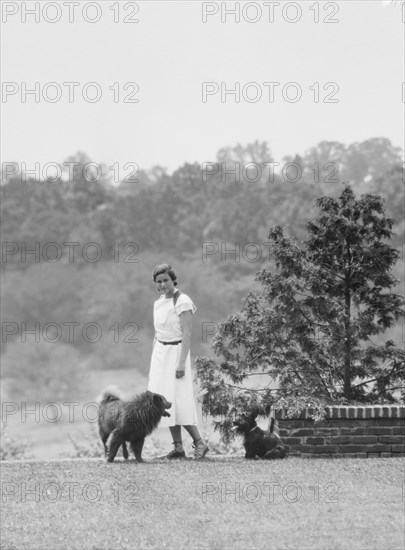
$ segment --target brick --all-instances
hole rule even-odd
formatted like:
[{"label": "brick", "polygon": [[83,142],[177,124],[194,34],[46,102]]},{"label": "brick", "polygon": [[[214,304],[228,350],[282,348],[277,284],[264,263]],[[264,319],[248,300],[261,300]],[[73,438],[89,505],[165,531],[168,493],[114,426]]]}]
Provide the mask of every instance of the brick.
[{"label": "brick", "polygon": [[395,418],[377,418],[379,419],[374,419],[373,424],[373,425],[378,426],[385,426],[392,427],[396,425],[401,426],[399,425],[403,425],[403,423],[401,419]]},{"label": "brick", "polygon": [[340,407],[339,410],[339,417],[342,418],[348,418],[348,409],[345,407]]},{"label": "brick", "polygon": [[378,436],[378,440],[382,443],[402,444],[405,444],[405,438],[400,436],[382,435]]},{"label": "brick", "polygon": [[361,436],[352,436],[352,443],[355,444],[368,444],[377,443],[379,438],[375,435],[363,435]]},{"label": "brick", "polygon": [[313,425],[314,428],[328,428],[335,425],[336,423],[336,421],[334,421],[329,418],[325,419],[327,420],[317,420]]},{"label": "brick", "polygon": [[305,444],[316,445],[324,445],[325,441],[324,442],[324,438],[318,437],[307,437],[306,440]]},{"label": "brick", "polygon": [[391,426],[394,427],[400,427],[405,428],[405,421],[402,419],[391,419]]},{"label": "brick", "polygon": [[380,454],[378,453],[368,453],[368,458],[379,458],[380,456]]},{"label": "brick", "polygon": [[[337,451],[345,454],[348,453],[364,452],[364,446],[360,445],[338,445],[337,447]],[[388,449],[383,449],[386,450]]]},{"label": "brick", "polygon": [[288,420],[289,419],[284,419],[279,421],[279,429],[285,429],[289,430],[295,428],[303,428],[311,426],[313,423],[313,421],[305,420],[298,420],[294,419]]},{"label": "brick", "polygon": [[405,444],[401,444],[403,445],[392,445],[391,447],[391,451],[397,453],[404,453],[405,451]]},{"label": "brick", "polygon": [[367,449],[362,448],[365,450],[369,453],[371,453],[390,452],[392,450],[390,445],[377,443],[379,444],[370,445],[365,448]]},{"label": "brick", "polygon": [[354,428],[341,428],[341,434],[344,435],[362,435],[366,434],[367,429],[366,428],[362,428],[356,427]]},{"label": "brick", "polygon": [[405,435],[405,427],[393,427],[392,430],[392,434],[395,435]]},{"label": "brick", "polygon": [[357,410],[357,418],[359,419],[363,419],[365,414],[364,409],[364,407],[358,407]]},{"label": "brick", "polygon": [[343,456],[343,458],[355,458],[356,456],[356,454],[354,453],[344,453]]},{"label": "brick", "polygon": [[286,445],[286,448],[287,452],[292,453],[312,453],[315,447],[313,447],[309,445],[296,445],[290,446]]},{"label": "brick", "polygon": [[332,428],[316,427],[314,431],[316,436],[338,436],[339,434],[339,429],[337,428]]},{"label": "brick", "polygon": [[365,407],[365,418],[372,418],[373,416],[373,408],[371,407]]},{"label": "brick", "polygon": [[399,416],[399,407],[392,407],[391,410],[391,417],[394,418],[398,418]]},{"label": "brick", "polygon": [[376,418],[381,418],[383,417],[382,412],[382,408],[379,406],[374,406],[373,409],[373,417]]},{"label": "brick", "polygon": [[382,408],[382,412],[381,416],[384,418],[388,418],[391,417],[391,407],[383,406]]},{"label": "brick", "polygon": [[367,458],[367,453],[365,452],[361,453],[356,453],[356,458]]},{"label": "brick", "polygon": [[286,445],[299,445],[302,443],[301,438],[295,437],[286,437],[288,438],[283,438],[283,443]]},{"label": "brick", "polygon": [[337,447],[336,446],[322,445],[318,445],[320,446],[315,446],[311,449],[313,449],[313,454],[331,453],[335,453],[337,449]]},{"label": "brick", "polygon": [[357,418],[357,409],[353,407],[349,407],[348,409],[348,413],[347,417],[350,418]]},{"label": "brick", "polygon": [[337,444],[348,444],[352,442],[352,437],[350,436],[336,436],[338,437],[334,437],[328,438],[328,443]]},{"label": "brick", "polygon": [[390,458],[392,457],[392,453],[391,452],[387,452],[387,453],[382,452],[381,454],[380,452],[380,456],[386,458]]},{"label": "brick", "polygon": [[[367,433],[367,435],[390,435],[394,432],[392,430],[396,428],[382,427],[369,427],[371,428],[366,428],[365,433]],[[405,429],[404,432],[405,434]]]},{"label": "brick", "polygon": [[392,457],[405,457],[405,452],[392,452]]},{"label": "brick", "polygon": [[335,407],[331,407],[333,408],[330,408],[330,413],[329,411],[330,416],[332,419],[337,418],[335,419],[339,418],[339,408]]},{"label": "brick", "polygon": [[330,406],[326,407],[325,408],[326,418],[329,419],[332,417],[332,407],[328,407]]},{"label": "brick", "polygon": [[314,435],[315,430],[310,428],[300,428],[302,429],[292,430],[290,433],[290,435],[294,437],[305,436],[309,436]]},{"label": "brick", "polygon": [[279,429],[279,436],[281,437],[285,436],[289,436],[290,432],[290,430],[283,429]]}]

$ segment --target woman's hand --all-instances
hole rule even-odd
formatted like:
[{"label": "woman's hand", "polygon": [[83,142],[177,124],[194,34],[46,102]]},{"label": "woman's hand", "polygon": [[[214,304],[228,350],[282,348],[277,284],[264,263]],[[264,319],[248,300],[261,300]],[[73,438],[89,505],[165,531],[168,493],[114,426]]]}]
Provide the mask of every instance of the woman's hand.
[{"label": "woman's hand", "polygon": [[185,363],[179,363],[176,369],[176,378],[182,378],[185,374]]}]

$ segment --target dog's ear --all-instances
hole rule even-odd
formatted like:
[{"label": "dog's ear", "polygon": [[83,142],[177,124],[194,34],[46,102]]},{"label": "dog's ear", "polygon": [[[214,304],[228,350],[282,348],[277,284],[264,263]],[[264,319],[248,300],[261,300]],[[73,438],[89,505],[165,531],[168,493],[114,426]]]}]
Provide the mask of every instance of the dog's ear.
[{"label": "dog's ear", "polygon": [[162,400],[162,396],[159,394],[153,394],[153,396],[152,398],[155,404],[161,406],[163,402]]}]

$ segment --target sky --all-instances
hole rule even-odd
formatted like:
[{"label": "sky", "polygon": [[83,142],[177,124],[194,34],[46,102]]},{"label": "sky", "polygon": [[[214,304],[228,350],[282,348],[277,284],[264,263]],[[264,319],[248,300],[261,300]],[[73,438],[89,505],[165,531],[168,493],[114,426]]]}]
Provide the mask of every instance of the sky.
[{"label": "sky", "polygon": [[[72,2],[39,2],[36,17],[23,12],[35,8],[35,2],[2,2],[2,101],[1,105],[2,161],[33,164],[60,163],[78,151],[84,151],[92,160],[112,165],[117,162],[122,176],[128,174],[127,163],[134,163],[143,170],[159,164],[171,172],[186,162],[213,162],[220,148],[256,140],[267,141],[276,162],[286,155],[303,154],[305,150],[323,140],[351,143],[381,136],[389,138],[395,146],[404,147],[404,24],[401,6],[379,1],[307,2],[203,2],[186,0],[173,2],[79,2],[72,15]],[[24,93],[24,89],[34,89],[35,82],[39,96]],[[239,22],[225,9],[239,12]],[[224,93],[239,87],[239,94]]]}]

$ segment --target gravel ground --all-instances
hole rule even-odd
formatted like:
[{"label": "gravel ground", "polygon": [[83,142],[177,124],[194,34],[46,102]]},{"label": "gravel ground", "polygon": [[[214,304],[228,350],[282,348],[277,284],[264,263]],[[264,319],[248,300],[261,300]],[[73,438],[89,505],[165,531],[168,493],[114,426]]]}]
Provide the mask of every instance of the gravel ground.
[{"label": "gravel ground", "polygon": [[110,465],[99,459],[3,462],[1,468],[2,512],[1,547],[5,550],[28,549],[191,549],[353,549],[402,549],[404,545],[404,459],[307,459],[291,458],[280,461],[247,461],[242,458],[207,458],[198,462],[188,460],[167,462],[156,460],[143,464],[117,461]]}]

